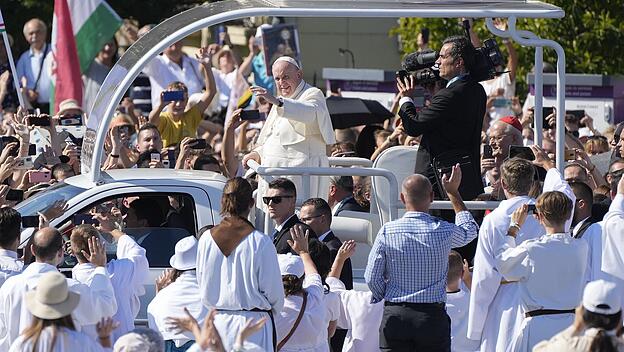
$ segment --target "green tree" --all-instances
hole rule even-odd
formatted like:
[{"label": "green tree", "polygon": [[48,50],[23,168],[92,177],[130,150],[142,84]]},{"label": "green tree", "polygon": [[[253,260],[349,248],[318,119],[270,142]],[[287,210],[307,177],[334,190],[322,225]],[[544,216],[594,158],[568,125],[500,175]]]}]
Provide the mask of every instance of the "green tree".
[{"label": "green tree", "polygon": [[[517,28],[531,31],[546,39],[553,39],[563,46],[566,54],[566,72],[571,73],[602,74],[612,75],[624,73],[624,11],[621,0],[551,0],[550,2],[564,10],[567,15],[562,19],[518,19]],[[397,27],[392,30],[391,34],[399,36],[404,54],[416,50],[416,38],[422,28],[430,28],[430,47],[438,50],[443,39],[449,35],[464,34],[459,19],[441,19],[401,18]],[[519,55],[519,64],[517,76],[517,91],[519,96],[524,97],[527,91],[526,76],[534,65],[534,48],[515,45]],[[482,40],[494,36],[487,30],[484,19],[476,19],[474,25],[474,30]],[[545,47],[544,54],[544,61],[556,65],[556,52]],[[505,56],[504,47],[500,45]]]}]

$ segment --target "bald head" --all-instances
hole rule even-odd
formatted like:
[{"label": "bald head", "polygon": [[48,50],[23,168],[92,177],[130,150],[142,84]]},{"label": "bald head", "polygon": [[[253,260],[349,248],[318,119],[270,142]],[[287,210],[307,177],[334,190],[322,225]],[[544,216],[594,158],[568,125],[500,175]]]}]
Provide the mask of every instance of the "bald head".
[{"label": "bald head", "polygon": [[419,174],[414,174],[407,177],[403,182],[402,187],[401,198],[408,208],[408,210],[417,210],[409,208],[417,208],[422,211],[424,206],[427,211],[430,203],[431,203],[433,195],[432,186],[428,178]]},{"label": "bald head", "polygon": [[38,230],[33,236],[33,240],[31,250],[36,259],[37,262],[47,262],[53,260],[62,248],[63,244],[62,236],[60,232],[54,228],[48,227]]},{"label": "bald head", "polygon": [[279,95],[286,97],[292,96],[298,86],[301,82],[303,77],[302,71],[292,63],[287,61],[279,60],[273,64],[272,69],[273,75]]}]

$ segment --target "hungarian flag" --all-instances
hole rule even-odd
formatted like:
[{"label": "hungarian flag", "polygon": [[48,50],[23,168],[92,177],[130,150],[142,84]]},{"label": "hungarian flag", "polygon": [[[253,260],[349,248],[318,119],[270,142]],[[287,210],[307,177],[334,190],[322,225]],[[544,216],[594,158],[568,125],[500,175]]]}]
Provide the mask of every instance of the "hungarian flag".
[{"label": "hungarian flag", "polygon": [[0,33],[2,33],[6,31],[6,29],[4,21],[2,15],[1,11],[0,13]]},{"label": "hungarian flag", "polygon": [[121,25],[121,19],[109,5],[103,0],[55,0],[52,36],[52,48],[54,60],[53,69],[53,80],[50,101],[54,114],[58,111],[59,103],[67,99],[76,99],[81,106],[82,102],[82,73],[86,72],[99,51],[110,40]]}]

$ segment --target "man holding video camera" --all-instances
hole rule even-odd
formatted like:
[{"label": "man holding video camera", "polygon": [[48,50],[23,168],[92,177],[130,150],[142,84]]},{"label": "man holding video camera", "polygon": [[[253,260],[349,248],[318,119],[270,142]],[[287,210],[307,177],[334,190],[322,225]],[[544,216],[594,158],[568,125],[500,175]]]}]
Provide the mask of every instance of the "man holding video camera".
[{"label": "man holding video camera", "polygon": [[476,51],[467,37],[453,36],[445,40],[435,63],[439,68],[439,76],[448,81],[445,88],[441,89],[432,97],[430,105],[418,111],[411,97],[416,85],[415,78],[411,75],[405,78],[397,78],[397,86],[401,97],[399,114],[406,133],[411,136],[423,135],[417,156],[415,172],[425,175],[431,179],[435,177],[434,164],[443,169],[445,165],[461,164],[463,177],[459,191],[463,199],[472,199],[483,192],[483,184],[480,177],[480,138],[487,97],[483,88],[470,71],[475,63]]}]

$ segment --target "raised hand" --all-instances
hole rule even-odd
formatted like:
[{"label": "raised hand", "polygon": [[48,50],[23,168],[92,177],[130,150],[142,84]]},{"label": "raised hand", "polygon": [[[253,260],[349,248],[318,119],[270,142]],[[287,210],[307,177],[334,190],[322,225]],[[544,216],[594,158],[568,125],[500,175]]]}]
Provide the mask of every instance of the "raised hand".
[{"label": "raised hand", "polygon": [[305,234],[303,227],[299,225],[295,225],[290,229],[290,233],[292,240],[287,240],[288,243],[293,250],[297,253],[306,253],[309,251],[308,244],[309,230],[305,229]]},{"label": "raised hand", "polygon": [[156,292],[158,292],[169,285],[170,284],[175,281],[175,271],[172,269],[166,269],[166,270],[161,273],[161,274],[156,280],[155,287],[156,285]]},{"label": "raised hand", "polygon": [[268,317],[264,317],[257,320],[251,319],[251,318],[247,320],[245,325],[238,333],[236,341],[236,345],[243,346],[248,337],[261,330],[266,322]]},{"label": "raised hand", "polygon": [[194,334],[196,341],[201,335],[201,330],[199,325],[197,321],[190,313],[186,307],[184,308],[185,316],[181,317],[166,317],[166,323],[170,329],[179,334],[188,331]]},{"label": "raised hand", "polygon": [[450,176],[445,174],[442,178],[442,183],[445,190],[449,195],[451,194],[455,195],[460,194],[458,190],[461,182],[462,174],[461,168],[459,163],[452,167],[452,171]]},{"label": "raised hand", "polygon": [[204,47],[199,49],[195,56],[200,63],[205,66],[210,67],[212,63],[212,55],[211,51],[209,47]]},{"label": "raised hand", "polygon": [[412,97],[414,94],[415,89],[416,85],[415,84],[414,77],[411,75],[410,75],[402,80],[400,77],[397,77],[397,83],[398,95],[401,97]]},{"label": "raised hand", "polygon": [[106,252],[105,247],[102,243],[100,239],[96,237],[92,237],[88,239],[88,246],[90,253],[85,252],[87,251],[82,250],[82,254],[88,261],[96,266],[102,267],[106,265]]},{"label": "raised hand", "polygon": [[553,161],[549,158],[547,154],[543,149],[536,145],[531,145],[530,147],[533,152],[535,159],[533,162],[534,164],[542,167],[546,170],[548,170],[555,167],[555,165]]},{"label": "raised hand", "polygon": [[250,89],[254,95],[258,98],[263,98],[267,100],[270,103],[274,105],[278,105],[279,103],[278,99],[274,96],[266,89],[262,87],[256,86],[252,86]]},{"label": "raised hand", "polygon": [[354,240],[346,240],[341,246],[335,258],[344,262],[345,261],[349,258],[355,253],[356,245],[356,244]]}]

